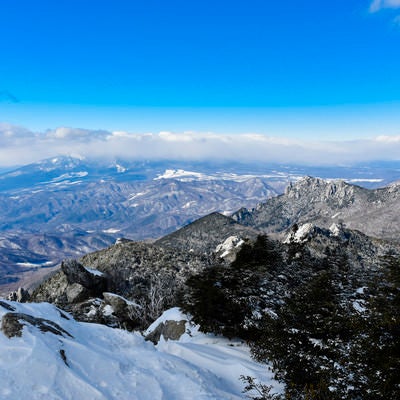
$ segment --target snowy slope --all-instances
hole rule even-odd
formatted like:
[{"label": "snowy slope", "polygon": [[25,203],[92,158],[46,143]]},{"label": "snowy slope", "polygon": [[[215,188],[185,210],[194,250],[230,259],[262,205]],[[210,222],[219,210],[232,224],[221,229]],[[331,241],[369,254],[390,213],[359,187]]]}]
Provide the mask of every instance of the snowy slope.
[{"label": "snowy slope", "polygon": [[[162,339],[157,346],[145,341],[139,333],[133,333],[96,324],[78,323],[70,317],[64,318],[58,309],[48,303],[30,304],[23,304],[1,301],[0,306],[0,318],[11,312],[23,313],[39,318],[44,318],[51,321],[67,332],[59,335],[49,332],[42,332],[34,325],[25,322],[21,337],[8,337],[0,331],[0,398],[45,399],[91,399],[145,400],[196,399],[238,399],[243,398],[242,390],[243,386],[239,379],[240,374],[253,376],[269,384],[273,384],[279,391],[279,386],[273,381],[265,365],[258,364],[251,360],[247,347],[237,342],[230,342],[225,339],[199,333],[196,327],[190,327],[190,334],[185,334],[180,341],[166,341]],[[162,318],[180,318],[179,312],[175,309]],[[9,312],[4,305],[12,306],[14,310]]]}]

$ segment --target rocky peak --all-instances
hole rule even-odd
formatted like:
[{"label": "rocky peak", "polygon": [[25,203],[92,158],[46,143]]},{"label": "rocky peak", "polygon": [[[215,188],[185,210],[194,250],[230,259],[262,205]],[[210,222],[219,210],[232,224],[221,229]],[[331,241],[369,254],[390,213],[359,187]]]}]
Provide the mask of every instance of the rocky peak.
[{"label": "rocky peak", "polygon": [[294,183],[290,183],[285,190],[285,194],[288,199],[300,199],[305,197],[312,200],[317,201],[335,200],[342,204],[346,201],[351,201],[354,196],[354,186],[348,184],[342,180],[332,180],[328,181],[318,178],[307,176]]},{"label": "rocky peak", "polygon": [[400,192],[400,180],[395,182],[388,186],[388,192],[390,193],[394,193],[399,194]]},{"label": "rocky peak", "polygon": [[334,223],[339,224],[343,223],[347,228],[360,231],[369,236],[399,242],[400,202],[400,185],[393,185],[389,187],[373,190],[367,189],[338,180],[326,181],[318,178],[306,177],[294,183],[289,184],[284,194],[270,199],[251,210],[242,209],[231,216],[235,221],[262,231],[268,234],[282,233],[295,224],[301,225],[305,223],[311,223],[327,230]]},{"label": "rocky peak", "polygon": [[353,235],[352,231],[346,230],[343,224],[338,223],[334,223],[327,229],[321,228],[311,223],[305,223],[303,224],[295,224],[289,229],[283,242],[283,243],[287,244],[296,243],[305,243],[319,236],[327,238],[335,238],[339,239],[343,241],[347,240],[349,235]]}]

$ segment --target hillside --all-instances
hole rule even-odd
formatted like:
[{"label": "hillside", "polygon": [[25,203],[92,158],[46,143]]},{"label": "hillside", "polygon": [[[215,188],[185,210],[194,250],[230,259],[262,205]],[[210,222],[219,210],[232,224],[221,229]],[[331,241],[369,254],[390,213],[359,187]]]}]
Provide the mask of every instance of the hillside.
[{"label": "hillside", "polygon": [[215,251],[216,247],[222,243],[231,236],[236,236],[247,239],[255,239],[260,232],[256,230],[238,223],[231,218],[218,213],[212,213],[193,222],[176,231],[157,240],[154,244],[188,252],[193,252],[201,254],[210,254]]}]

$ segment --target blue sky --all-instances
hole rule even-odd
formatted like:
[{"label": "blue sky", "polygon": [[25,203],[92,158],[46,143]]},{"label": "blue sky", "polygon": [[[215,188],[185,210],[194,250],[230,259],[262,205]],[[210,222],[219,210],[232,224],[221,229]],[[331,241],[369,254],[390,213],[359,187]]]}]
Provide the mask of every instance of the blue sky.
[{"label": "blue sky", "polygon": [[121,130],[138,133],[168,131],[213,132],[219,134],[255,133],[269,136],[311,140],[322,139],[333,140],[371,138],[382,135],[400,135],[400,0],[271,1],[265,0],[227,1],[129,0],[3,0],[0,4],[0,121],[39,132],[63,126],[91,129]]}]

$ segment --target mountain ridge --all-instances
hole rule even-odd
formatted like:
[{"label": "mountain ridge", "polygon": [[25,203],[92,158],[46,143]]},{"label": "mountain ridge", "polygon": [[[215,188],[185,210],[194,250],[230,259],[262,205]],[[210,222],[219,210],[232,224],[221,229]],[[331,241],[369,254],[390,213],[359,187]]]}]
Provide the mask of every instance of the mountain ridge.
[{"label": "mountain ridge", "polygon": [[283,194],[259,204],[251,210],[242,208],[231,216],[238,222],[261,230],[267,233],[281,233],[294,224],[310,222],[327,229],[333,223],[340,223],[351,229],[359,230],[370,236],[391,240],[398,241],[400,217],[400,186],[396,183],[381,189],[367,189],[341,181],[326,181],[318,178],[306,177],[294,183],[290,183]]},{"label": "mountain ridge", "polygon": [[[260,218],[268,221],[257,221],[257,211],[250,216],[250,210],[262,209],[261,203],[270,198],[275,198],[291,180],[298,180],[301,169],[275,166],[265,167],[258,164],[250,174],[249,166],[237,165],[189,163],[171,164],[167,162],[152,163],[117,160],[98,163],[83,159],[56,157],[0,175],[0,237],[3,243],[0,265],[5,283],[12,283],[19,274],[29,273],[45,264],[54,266],[63,259],[76,256],[111,245],[120,237],[136,240],[157,240],[198,219],[215,211],[228,215],[250,227],[252,219],[255,228],[271,234],[279,234],[296,222],[302,223],[309,220],[328,229],[331,222],[339,223],[342,219],[340,213],[333,219],[334,211],[326,216],[309,213],[297,219],[284,203],[270,215]],[[392,231],[396,233],[396,201],[389,212],[381,205],[381,219],[392,225]],[[369,169],[352,170],[352,180],[375,180]],[[311,198],[296,199],[292,183],[291,199],[304,204],[305,210],[312,203]],[[388,193],[389,198],[396,192],[397,185],[393,183]],[[372,225],[366,232],[370,234],[378,230]],[[49,253],[46,248],[52,242],[51,247],[58,251]],[[359,224],[347,224],[349,228],[359,229]],[[33,264],[30,272],[21,264]],[[288,215],[282,221],[282,209]],[[336,192],[344,190],[339,183]],[[365,213],[365,207],[360,207],[360,213]],[[356,190],[364,194],[363,187]],[[350,174],[349,168],[342,171]],[[319,186],[323,186],[321,179]]]}]

